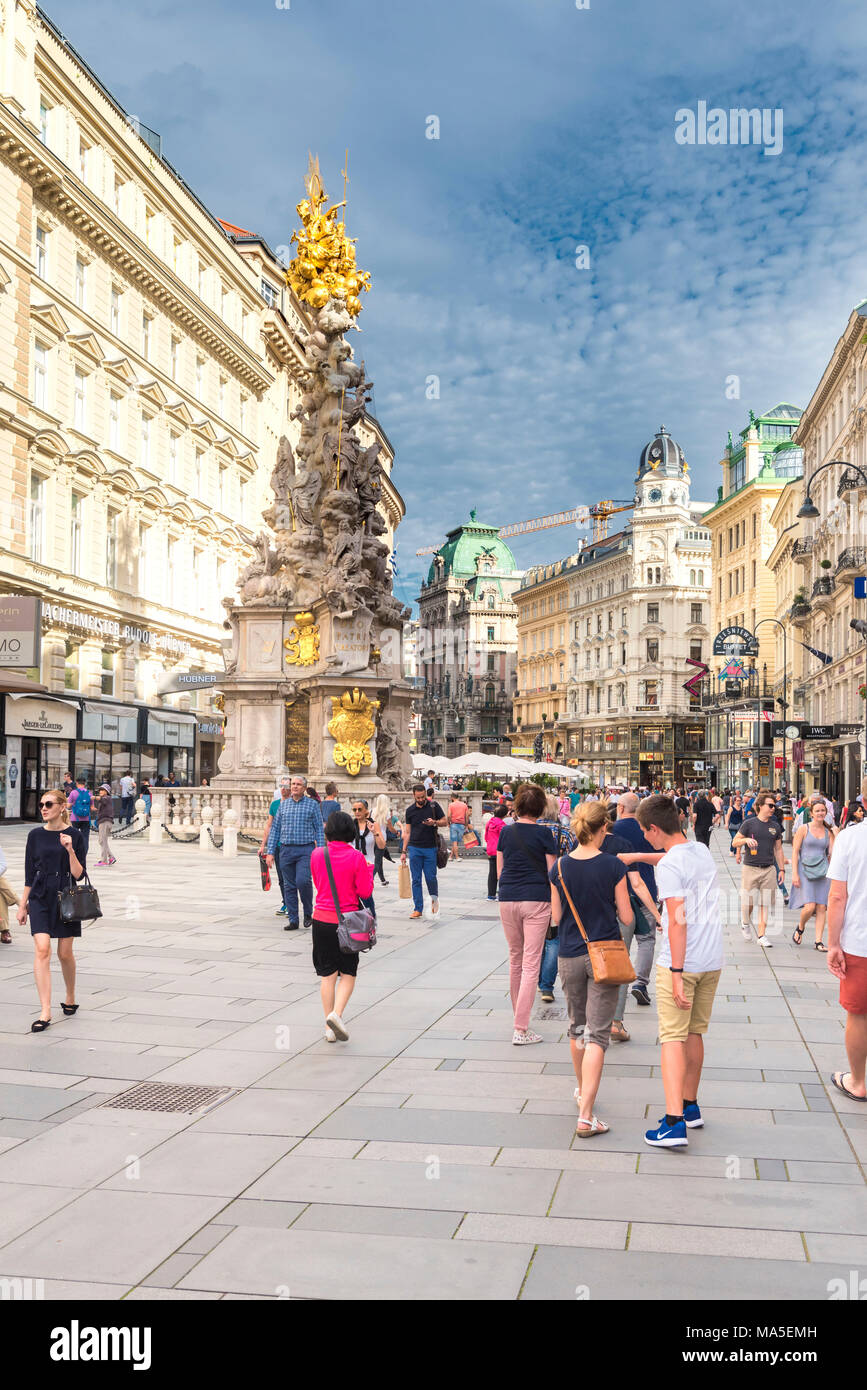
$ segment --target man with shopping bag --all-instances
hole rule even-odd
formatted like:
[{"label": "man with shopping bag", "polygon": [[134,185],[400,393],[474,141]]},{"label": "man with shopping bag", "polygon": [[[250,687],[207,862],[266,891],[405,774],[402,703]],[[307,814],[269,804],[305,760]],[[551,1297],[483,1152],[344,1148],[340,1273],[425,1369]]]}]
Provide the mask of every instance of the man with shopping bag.
[{"label": "man with shopping bag", "polygon": [[423,912],[422,874],[427,885],[431,900],[431,912],[435,917],[439,912],[437,870],[437,828],[447,824],[446,815],[437,801],[428,799],[425,787],[421,782],[413,786],[414,803],[406,811],[404,819],[401,865],[405,865],[408,857],[411,879],[414,911],[410,914],[410,919],[422,918]]}]

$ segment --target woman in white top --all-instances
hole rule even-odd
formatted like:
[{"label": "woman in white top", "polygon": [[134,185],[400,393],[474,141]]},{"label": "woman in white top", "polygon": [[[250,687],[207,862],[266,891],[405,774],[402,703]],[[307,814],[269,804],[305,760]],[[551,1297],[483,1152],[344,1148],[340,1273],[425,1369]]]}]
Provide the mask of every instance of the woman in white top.
[{"label": "woman in white top", "polygon": [[[400,841],[400,827],[397,817],[392,814],[389,798],[381,793],[376,799],[373,806],[372,821],[374,833],[374,858],[375,872],[383,886],[388,883],[383,871],[383,858],[393,863],[388,847],[388,837],[390,829],[397,837],[397,843]],[[381,840],[375,838],[377,833],[381,836]]]},{"label": "woman in white top", "polygon": [[368,805],[367,801],[359,797],[352,800],[352,814],[354,818],[356,827],[355,848],[363,854],[367,862],[376,865],[376,849],[382,851],[385,847],[385,837],[383,831],[377,827],[370,818]]}]

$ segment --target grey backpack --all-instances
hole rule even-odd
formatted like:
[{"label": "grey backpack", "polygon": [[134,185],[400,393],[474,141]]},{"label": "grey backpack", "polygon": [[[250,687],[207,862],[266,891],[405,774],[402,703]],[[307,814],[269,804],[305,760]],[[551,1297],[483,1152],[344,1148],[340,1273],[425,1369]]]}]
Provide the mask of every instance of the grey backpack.
[{"label": "grey backpack", "polygon": [[339,949],[345,953],[358,953],[370,950],[376,943],[376,918],[371,910],[363,906],[354,911],[345,914],[341,911],[327,844],[324,848],[324,857],[335,908],[338,920],[337,931]]}]

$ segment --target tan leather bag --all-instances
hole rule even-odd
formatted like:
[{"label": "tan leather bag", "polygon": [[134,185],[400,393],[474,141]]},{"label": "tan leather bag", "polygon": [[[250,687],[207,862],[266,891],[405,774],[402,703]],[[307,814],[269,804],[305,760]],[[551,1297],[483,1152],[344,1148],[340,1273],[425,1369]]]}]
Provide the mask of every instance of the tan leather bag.
[{"label": "tan leather bag", "polygon": [[561,867],[562,860],[558,860],[557,870],[561,886],[580,932],[587,946],[594,980],[600,983],[614,985],[628,984],[637,978],[625,944],[621,937],[617,940],[589,941],[579,915],[563,879]]}]

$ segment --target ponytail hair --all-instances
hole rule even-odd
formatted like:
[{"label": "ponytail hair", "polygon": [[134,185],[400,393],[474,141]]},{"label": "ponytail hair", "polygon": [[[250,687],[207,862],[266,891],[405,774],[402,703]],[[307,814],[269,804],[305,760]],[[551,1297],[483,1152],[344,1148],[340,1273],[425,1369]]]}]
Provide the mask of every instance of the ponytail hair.
[{"label": "ponytail hair", "polygon": [[577,805],[571,817],[571,828],[575,834],[579,844],[584,845],[590,843],[600,830],[608,827],[608,801],[598,801],[592,802],[584,801]]}]

